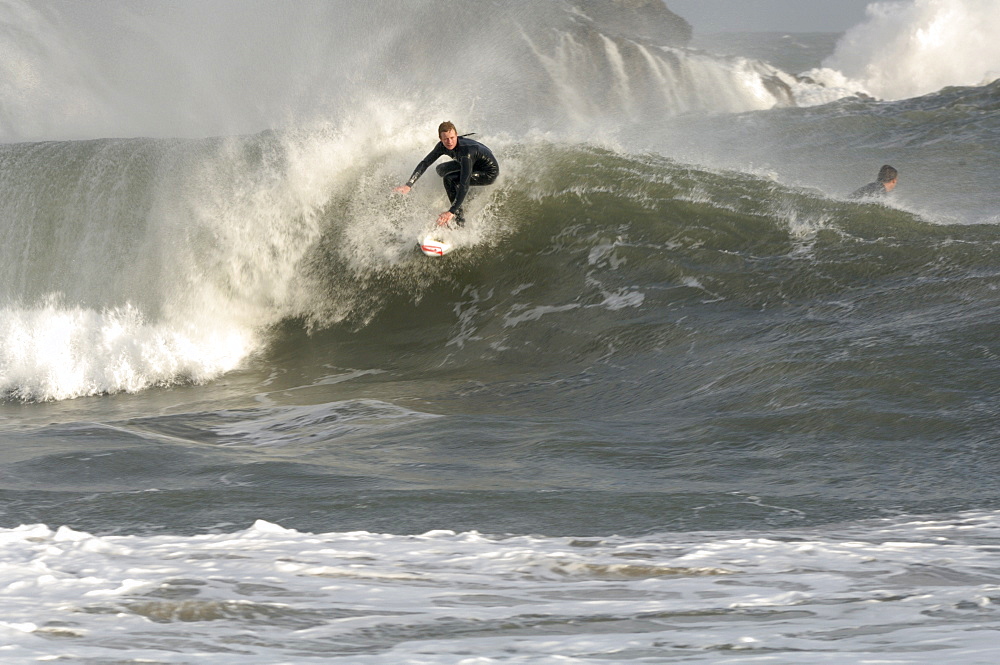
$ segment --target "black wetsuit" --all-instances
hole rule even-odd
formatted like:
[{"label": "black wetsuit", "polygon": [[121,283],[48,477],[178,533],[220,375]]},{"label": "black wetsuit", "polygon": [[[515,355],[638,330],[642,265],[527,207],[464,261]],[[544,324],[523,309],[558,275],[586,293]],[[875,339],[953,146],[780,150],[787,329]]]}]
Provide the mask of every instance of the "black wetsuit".
[{"label": "black wetsuit", "polygon": [[868,184],[860,188],[851,194],[850,198],[854,199],[877,196],[885,196],[888,192],[883,183],[877,181]]},{"label": "black wetsuit", "polygon": [[441,142],[418,164],[406,185],[412,187],[430,165],[445,154],[455,160],[438,166],[436,170],[441,177],[451,205],[450,212],[455,216],[459,224],[463,224],[462,205],[469,191],[470,186],[481,186],[493,184],[499,174],[499,164],[490,149],[474,140],[461,136],[457,138],[457,146],[452,150],[447,150]]}]

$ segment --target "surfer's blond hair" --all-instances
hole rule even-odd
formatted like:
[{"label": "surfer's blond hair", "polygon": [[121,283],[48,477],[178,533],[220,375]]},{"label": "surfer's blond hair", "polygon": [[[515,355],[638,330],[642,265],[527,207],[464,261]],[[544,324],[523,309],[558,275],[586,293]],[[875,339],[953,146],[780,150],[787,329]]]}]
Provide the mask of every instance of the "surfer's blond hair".
[{"label": "surfer's blond hair", "polygon": [[439,125],[438,130],[438,135],[440,135],[450,131],[454,131],[457,135],[457,130],[454,124],[450,121],[444,121]]}]

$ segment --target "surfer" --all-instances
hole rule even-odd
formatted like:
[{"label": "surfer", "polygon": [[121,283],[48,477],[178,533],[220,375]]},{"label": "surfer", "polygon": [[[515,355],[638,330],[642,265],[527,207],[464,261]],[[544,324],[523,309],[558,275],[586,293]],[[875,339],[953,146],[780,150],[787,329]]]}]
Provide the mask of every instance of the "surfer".
[{"label": "surfer", "polygon": [[850,198],[856,199],[860,198],[876,196],[884,196],[893,190],[897,183],[898,177],[898,173],[896,169],[889,165],[883,165],[878,173],[877,180],[862,187],[851,194]]},{"label": "surfer", "polygon": [[452,206],[438,216],[437,222],[439,226],[447,225],[453,218],[459,226],[464,225],[462,206],[471,186],[484,186],[493,184],[499,174],[499,164],[490,149],[477,141],[458,135],[454,124],[448,120],[439,125],[438,134],[440,141],[428,155],[418,164],[405,185],[395,188],[396,193],[407,194],[415,183],[429,166],[444,154],[455,160],[439,165],[436,169],[437,174],[442,177],[445,189]]}]

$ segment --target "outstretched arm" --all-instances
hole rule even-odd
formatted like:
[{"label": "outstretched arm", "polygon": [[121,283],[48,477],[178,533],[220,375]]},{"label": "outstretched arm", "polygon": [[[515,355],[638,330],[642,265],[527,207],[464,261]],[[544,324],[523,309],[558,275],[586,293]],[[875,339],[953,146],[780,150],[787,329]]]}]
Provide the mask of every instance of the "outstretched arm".
[{"label": "outstretched arm", "polygon": [[402,186],[395,188],[395,191],[403,194],[407,194],[415,183],[432,163],[446,152],[443,145],[440,141],[435,147],[416,167],[407,182]]}]

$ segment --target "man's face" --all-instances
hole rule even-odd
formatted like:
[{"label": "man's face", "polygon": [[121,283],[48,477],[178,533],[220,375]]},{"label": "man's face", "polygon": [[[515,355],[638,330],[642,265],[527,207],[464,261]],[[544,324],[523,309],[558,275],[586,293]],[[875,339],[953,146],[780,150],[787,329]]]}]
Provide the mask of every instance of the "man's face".
[{"label": "man's face", "polygon": [[891,192],[895,187],[897,183],[897,178],[890,181],[883,183],[884,186],[887,192]]},{"label": "man's face", "polygon": [[458,138],[456,130],[450,130],[440,133],[439,137],[442,143],[447,150],[452,150],[456,147]]}]

